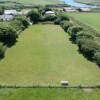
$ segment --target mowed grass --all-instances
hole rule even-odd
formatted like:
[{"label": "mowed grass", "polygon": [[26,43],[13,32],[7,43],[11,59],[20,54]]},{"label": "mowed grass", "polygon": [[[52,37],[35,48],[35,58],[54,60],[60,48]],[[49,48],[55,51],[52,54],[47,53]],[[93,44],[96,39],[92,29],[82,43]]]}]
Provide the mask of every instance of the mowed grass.
[{"label": "mowed grass", "polygon": [[100,0],[75,0],[75,1],[88,4],[99,5],[100,7]]},{"label": "mowed grass", "polygon": [[[59,0],[8,0],[10,1],[14,1],[18,3],[20,3],[24,5],[42,5],[55,4],[63,4],[63,2]],[[6,0],[0,0],[1,1],[8,1]]]},{"label": "mowed grass", "polygon": [[100,13],[67,13],[76,19],[88,25],[100,33]]},{"label": "mowed grass", "polygon": [[32,89],[28,88],[24,89],[20,88],[22,89],[0,89],[0,100],[100,100],[100,90],[95,90],[88,92],[85,91],[80,89],[72,89],[56,88],[50,88],[52,89],[48,88],[36,88]]},{"label": "mowed grass", "polygon": [[60,84],[60,81],[63,80],[68,80],[70,85],[80,85],[78,84],[87,85],[95,85],[100,84],[100,70],[98,66],[96,64],[89,61],[80,54],[79,55],[78,48],[75,44],[70,43],[72,42],[68,40],[70,38],[67,33],[65,33],[61,27],[57,25],[51,25],[47,24],[45,25],[39,24],[37,25],[33,25],[29,27],[29,28],[22,32],[18,39],[18,42],[11,48],[7,49],[5,56],[5,58],[0,61],[0,84],[14,84],[23,85],[42,84]]}]

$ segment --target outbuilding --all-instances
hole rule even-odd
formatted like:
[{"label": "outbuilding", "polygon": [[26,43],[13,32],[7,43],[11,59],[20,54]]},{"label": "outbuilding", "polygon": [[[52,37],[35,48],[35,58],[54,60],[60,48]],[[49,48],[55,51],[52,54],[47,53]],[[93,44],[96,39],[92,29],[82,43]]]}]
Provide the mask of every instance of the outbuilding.
[{"label": "outbuilding", "polygon": [[67,81],[61,81],[61,85],[64,86],[68,86],[69,82]]},{"label": "outbuilding", "polygon": [[13,17],[12,15],[0,15],[0,21],[10,21],[14,18]]},{"label": "outbuilding", "polygon": [[78,8],[77,11],[82,12],[90,12],[92,10],[89,8]]},{"label": "outbuilding", "polygon": [[15,14],[17,11],[15,10],[4,10],[4,14],[7,15]]},{"label": "outbuilding", "polygon": [[64,9],[63,7],[63,11],[68,12],[77,12],[77,10],[75,9],[73,9],[69,7],[65,7]]},{"label": "outbuilding", "polygon": [[52,11],[47,11],[46,14],[56,14]]}]

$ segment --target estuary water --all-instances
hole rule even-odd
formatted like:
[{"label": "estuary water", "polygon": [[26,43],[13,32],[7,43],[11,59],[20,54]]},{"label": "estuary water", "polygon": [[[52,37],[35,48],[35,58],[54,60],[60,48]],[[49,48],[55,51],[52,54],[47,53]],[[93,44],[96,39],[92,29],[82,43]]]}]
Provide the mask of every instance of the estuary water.
[{"label": "estuary water", "polygon": [[100,6],[89,5],[76,2],[73,0],[61,0],[68,4],[72,6],[80,7],[84,7],[95,8],[100,8]]}]

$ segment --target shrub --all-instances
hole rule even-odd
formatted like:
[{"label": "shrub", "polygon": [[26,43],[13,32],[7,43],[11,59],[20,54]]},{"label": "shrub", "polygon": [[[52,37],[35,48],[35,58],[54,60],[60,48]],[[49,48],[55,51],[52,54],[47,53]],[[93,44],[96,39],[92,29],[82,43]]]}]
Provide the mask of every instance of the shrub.
[{"label": "shrub", "polygon": [[73,24],[66,20],[65,21],[61,21],[60,24],[65,31],[67,32],[68,28],[73,26]]},{"label": "shrub", "polygon": [[58,19],[54,20],[54,24],[58,25],[61,21],[60,18],[56,18]]},{"label": "shrub", "polygon": [[31,18],[30,19],[33,23],[34,24],[38,22],[39,22],[40,18],[41,15],[40,15],[38,11],[35,11],[33,10],[29,12],[27,16],[27,17]]},{"label": "shrub", "polygon": [[69,22],[69,17],[65,14],[59,14],[58,13],[57,18],[54,22],[54,24],[60,24],[61,21],[68,20]]},{"label": "shrub", "polygon": [[22,22],[18,20],[14,20],[10,22],[10,25],[14,27],[16,31],[23,30],[25,29],[25,27],[22,23]]},{"label": "shrub", "polygon": [[55,15],[51,15],[49,14],[44,16],[44,21],[53,21],[57,18],[56,17]]},{"label": "shrub", "polygon": [[77,41],[80,51],[82,51],[88,58],[93,59],[94,59],[94,54],[99,50],[100,46],[92,39],[89,39],[83,38],[81,39],[80,39]]},{"label": "shrub", "polygon": [[93,39],[94,37],[94,35],[89,32],[85,31],[81,31],[77,33],[77,39],[80,38],[86,38]]},{"label": "shrub", "polygon": [[65,14],[62,13],[58,15],[58,19],[59,17],[61,21],[65,20],[69,20],[69,17]]},{"label": "shrub", "polygon": [[100,66],[100,50],[98,50],[94,55],[95,62]]},{"label": "shrub", "polygon": [[77,33],[83,30],[83,28],[78,26],[71,26],[73,27],[69,27],[67,32],[68,32],[71,37],[72,41],[75,42],[76,42],[76,39]]},{"label": "shrub", "polygon": [[17,34],[15,30],[12,26],[8,25],[4,25],[6,24],[2,25],[4,24],[0,25],[0,40],[11,39],[16,39],[17,38]]},{"label": "shrub", "polygon": [[17,20],[21,22],[26,29],[29,25],[28,19],[24,16],[19,15],[21,16],[16,16],[15,15],[14,20]]},{"label": "shrub", "polygon": [[6,47],[3,46],[3,43],[0,42],[0,58],[3,57],[6,50]]}]

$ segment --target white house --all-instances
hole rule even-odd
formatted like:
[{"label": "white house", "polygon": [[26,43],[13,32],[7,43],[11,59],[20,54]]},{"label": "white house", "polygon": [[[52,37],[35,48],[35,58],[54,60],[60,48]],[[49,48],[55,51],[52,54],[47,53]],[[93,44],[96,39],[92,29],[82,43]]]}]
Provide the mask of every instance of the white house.
[{"label": "white house", "polygon": [[13,19],[13,16],[11,15],[0,15],[0,20],[3,21],[9,21]]},{"label": "white house", "polygon": [[17,11],[15,10],[4,10],[4,14],[7,15],[15,14]]},{"label": "white house", "polygon": [[52,11],[47,11],[46,14],[56,14]]}]

